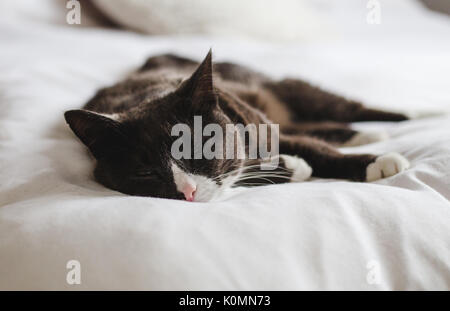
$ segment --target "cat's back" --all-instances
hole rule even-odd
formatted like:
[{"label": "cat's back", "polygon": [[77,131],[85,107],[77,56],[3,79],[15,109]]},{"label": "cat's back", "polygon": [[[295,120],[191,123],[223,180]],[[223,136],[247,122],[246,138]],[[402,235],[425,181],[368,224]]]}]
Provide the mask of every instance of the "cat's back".
[{"label": "cat's back", "polygon": [[[95,95],[84,107],[84,109],[108,114],[115,113],[120,113],[145,103],[151,103],[154,99],[162,96],[175,90],[183,80],[188,78],[195,70],[198,66],[199,62],[186,58],[171,54],[150,57],[137,71],[133,73],[124,80],[112,86],[100,89]],[[227,62],[222,62],[213,64],[213,70],[215,86],[230,92],[239,97],[249,97],[246,95],[254,93],[255,88],[269,79],[266,76],[243,66]]]},{"label": "cat's back", "polygon": [[150,102],[159,97],[176,89],[176,88],[188,74],[182,70],[178,70],[174,68],[160,68],[151,70],[138,71],[131,74],[126,79],[111,86],[100,89],[88,102],[83,108],[101,113],[117,113],[125,111],[144,103]]}]

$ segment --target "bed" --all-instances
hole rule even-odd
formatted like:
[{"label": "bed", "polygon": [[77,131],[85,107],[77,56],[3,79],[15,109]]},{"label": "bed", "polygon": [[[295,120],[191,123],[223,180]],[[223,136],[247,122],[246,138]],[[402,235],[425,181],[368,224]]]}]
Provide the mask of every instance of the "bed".
[{"label": "bed", "polygon": [[[448,17],[430,12],[414,1],[382,1],[382,24],[369,26],[366,22],[367,7],[350,1],[327,8],[329,22],[337,26],[324,37],[286,44],[201,36],[149,36],[116,29],[66,25],[44,9],[18,2],[5,1],[11,5],[0,9],[0,290],[450,290],[450,117],[444,113],[450,109],[450,25]],[[342,152],[400,153],[410,160],[411,168],[402,174],[372,183],[355,183],[338,180],[321,180],[230,191],[221,201],[204,203],[127,196],[104,188],[92,179],[92,158],[64,123],[64,110],[81,107],[97,88],[115,82],[152,55],[171,52],[201,60],[211,46],[216,61],[228,60],[251,66],[275,77],[292,76],[306,79],[325,88],[365,102],[371,106],[415,113],[432,112],[434,116],[398,123],[362,123],[357,127],[388,130],[391,140],[347,149]],[[80,284],[68,284],[67,278],[73,259],[80,264]]]}]

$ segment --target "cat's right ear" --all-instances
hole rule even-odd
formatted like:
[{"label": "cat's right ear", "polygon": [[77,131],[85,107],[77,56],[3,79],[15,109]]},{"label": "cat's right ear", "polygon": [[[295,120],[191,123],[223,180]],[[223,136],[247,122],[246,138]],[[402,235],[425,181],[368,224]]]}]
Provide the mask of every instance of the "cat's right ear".
[{"label": "cat's right ear", "polygon": [[119,148],[126,146],[127,138],[120,128],[120,122],[117,121],[97,113],[85,110],[72,110],[64,112],[64,116],[66,121],[75,134],[89,149],[94,156],[94,157],[98,159],[114,152],[117,152]]}]

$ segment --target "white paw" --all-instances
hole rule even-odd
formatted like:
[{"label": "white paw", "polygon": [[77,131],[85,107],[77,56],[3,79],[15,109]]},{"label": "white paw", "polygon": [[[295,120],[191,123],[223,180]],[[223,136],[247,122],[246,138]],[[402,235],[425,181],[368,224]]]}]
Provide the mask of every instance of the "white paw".
[{"label": "white paw", "polygon": [[286,168],[293,171],[293,173],[291,177],[291,181],[294,182],[299,182],[304,181],[310,178],[312,173],[312,168],[301,158],[295,156],[285,155],[280,155],[280,156],[283,160]]},{"label": "white paw", "polygon": [[343,147],[347,147],[364,145],[381,141],[384,141],[390,138],[387,132],[383,131],[377,131],[375,132],[360,132],[356,134],[348,141],[341,146]]},{"label": "white paw", "polygon": [[367,166],[366,171],[366,182],[374,181],[383,178],[389,177],[399,173],[409,168],[410,164],[408,160],[399,154],[393,152],[377,157],[375,161]]}]

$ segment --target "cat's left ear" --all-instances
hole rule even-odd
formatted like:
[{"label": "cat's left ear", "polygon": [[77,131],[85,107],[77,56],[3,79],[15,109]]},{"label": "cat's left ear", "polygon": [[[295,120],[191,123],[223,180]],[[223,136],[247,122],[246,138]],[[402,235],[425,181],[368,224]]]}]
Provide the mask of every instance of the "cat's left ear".
[{"label": "cat's left ear", "polygon": [[177,92],[183,96],[187,97],[191,100],[192,104],[195,108],[202,109],[210,109],[217,106],[217,96],[214,90],[213,81],[212,58],[212,54],[211,49],[203,61],[189,79],[185,80],[181,85]]}]

